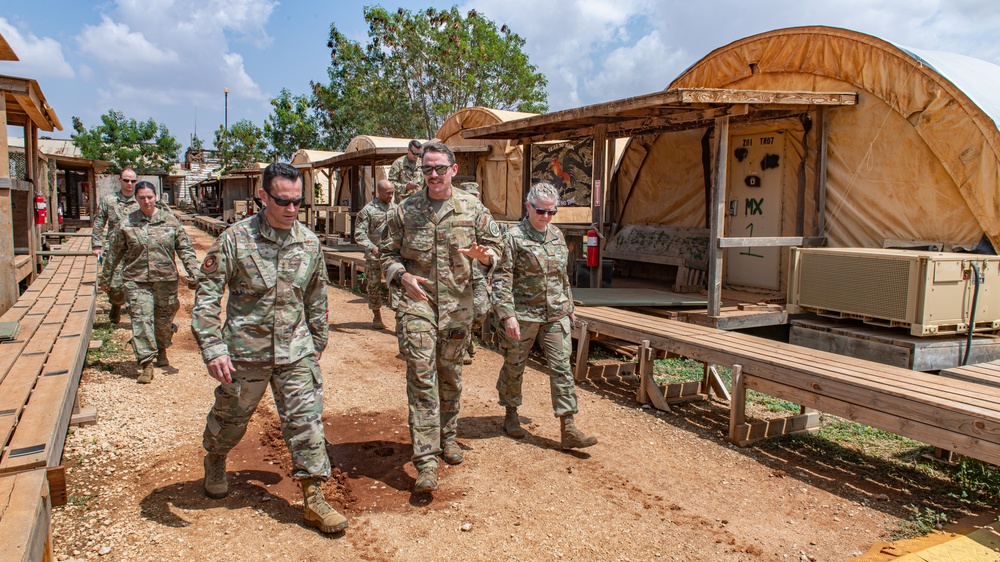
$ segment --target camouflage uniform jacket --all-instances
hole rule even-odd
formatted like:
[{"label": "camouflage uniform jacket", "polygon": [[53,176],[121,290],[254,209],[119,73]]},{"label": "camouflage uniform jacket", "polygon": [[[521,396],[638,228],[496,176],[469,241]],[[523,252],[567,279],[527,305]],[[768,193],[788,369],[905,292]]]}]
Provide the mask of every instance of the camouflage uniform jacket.
[{"label": "camouflage uniform jacket", "polygon": [[[395,188],[395,200],[398,204],[415,193],[424,186],[424,180],[423,175],[420,169],[421,163],[421,159],[411,162],[405,154],[393,162],[388,173],[388,178]],[[406,184],[411,181],[421,187],[408,193],[406,192]]]},{"label": "camouflage uniform jacket", "polygon": [[365,249],[366,258],[372,259],[371,251],[381,242],[385,228],[391,214],[395,212],[396,206],[391,200],[388,204],[381,203],[377,198],[367,204],[359,213],[356,220],[355,238],[357,243]]},{"label": "camouflage uniform jacket", "polygon": [[197,277],[197,258],[189,238],[180,221],[171,212],[156,208],[152,216],[147,216],[140,210],[135,210],[122,220],[109,237],[107,251],[101,273],[101,285],[109,284],[115,268],[122,263],[122,279],[146,283],[168,281],[175,281],[179,278],[174,255],[180,256],[185,269],[191,277]]},{"label": "camouflage uniform jacket", "polygon": [[[192,330],[206,362],[223,355],[229,355],[233,361],[270,362],[279,365],[291,364],[315,352],[323,352],[328,342],[327,271],[320,243],[316,235],[297,221],[283,242],[262,212],[234,224],[224,231],[209,250],[201,266],[201,276],[192,313]],[[230,291],[224,323],[221,312],[221,301],[227,284]]]},{"label": "camouflage uniform jacket", "polygon": [[478,199],[458,189],[453,189],[451,198],[443,203],[439,219],[428,199],[426,189],[422,189],[405,200],[390,218],[387,231],[380,246],[381,262],[387,280],[395,280],[395,275],[401,270],[430,280],[420,285],[428,295],[429,301],[416,301],[403,290],[397,312],[425,318],[440,329],[451,323],[471,323],[473,314],[472,260],[456,250],[469,248],[474,242],[487,247],[494,252],[493,263],[497,264],[501,239],[500,228]]},{"label": "camouflage uniform jacket", "polygon": [[118,226],[120,222],[132,212],[138,210],[138,204],[134,197],[125,197],[120,190],[108,195],[99,201],[98,208],[94,221],[91,237],[91,248],[104,248],[105,226],[107,226],[108,239]]},{"label": "camouflage uniform jacket", "polygon": [[552,322],[574,313],[574,308],[567,271],[568,249],[563,234],[558,228],[548,225],[544,233],[535,230],[526,218],[519,223],[509,228],[504,236],[502,257],[499,268],[493,277],[493,294],[494,310],[499,321],[514,316],[520,321]]}]

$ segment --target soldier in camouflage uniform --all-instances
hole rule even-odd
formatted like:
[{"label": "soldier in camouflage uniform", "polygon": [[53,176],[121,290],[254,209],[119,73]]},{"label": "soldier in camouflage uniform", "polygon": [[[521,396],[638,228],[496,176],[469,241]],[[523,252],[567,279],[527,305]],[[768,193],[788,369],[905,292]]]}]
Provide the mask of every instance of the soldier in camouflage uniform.
[{"label": "soldier in camouflage uniform", "polygon": [[[136,172],[130,168],[126,168],[119,174],[120,189],[114,193],[107,195],[99,201],[91,235],[91,242],[92,252],[95,257],[101,258],[103,253],[105,236],[105,227],[107,227],[107,238],[109,239],[123,219],[139,208],[134,196],[137,179]],[[126,300],[121,272],[116,270],[107,291],[111,305],[110,318],[111,323],[116,325],[120,320],[120,311]]]},{"label": "soldier in camouflage uniform", "polygon": [[172,322],[179,307],[177,292],[178,273],[174,255],[179,255],[189,276],[189,283],[197,277],[197,259],[189,238],[180,221],[172,214],[157,207],[155,188],[150,182],[142,181],[135,186],[134,196],[140,208],[123,219],[111,234],[99,282],[102,289],[108,288],[114,275],[118,275],[123,279],[131,320],[133,336],[132,343],[137,362],[142,371],[136,382],[148,385],[153,379],[153,360],[155,355],[157,367],[169,366],[165,350],[170,346],[176,327]]},{"label": "soldier in camouflage uniform", "polygon": [[381,241],[389,217],[395,210],[396,206],[393,202],[394,186],[387,180],[380,180],[377,185],[376,197],[357,214],[355,235],[356,242],[365,249],[366,265],[366,286],[369,306],[373,313],[373,329],[380,330],[385,327],[381,317],[381,305],[388,300],[389,293],[387,285],[383,278],[379,255],[378,245]]},{"label": "soldier in camouflage uniform", "polygon": [[473,315],[472,260],[489,267],[497,261],[500,239],[500,229],[477,199],[457,189],[453,190],[451,181],[457,170],[454,153],[438,141],[423,144],[422,165],[426,188],[404,200],[390,219],[387,232],[380,249],[386,278],[404,289],[399,305],[399,335],[407,365],[407,392],[409,407],[409,422],[413,451],[412,460],[418,474],[413,490],[418,493],[437,489],[438,454],[449,464],[460,464],[465,456],[455,440],[461,393],[461,369]]},{"label": "soldier in camouflage uniform", "polygon": [[[475,315],[472,323],[471,332],[473,336],[481,334],[483,325],[486,319],[490,306],[489,283],[480,266],[474,262],[473,267],[473,287],[474,301],[473,310]],[[464,182],[459,185],[466,192],[481,200],[479,184],[475,182]],[[474,337],[470,337],[463,364],[467,365],[472,363],[476,350]],[[487,208],[486,212],[493,216]]]},{"label": "soldier in camouflage uniform", "polygon": [[388,179],[394,185],[396,203],[398,204],[423,187],[424,180],[420,170],[421,162],[420,158],[421,152],[421,143],[415,139],[408,142],[407,153],[393,162],[388,173]]},{"label": "soldier in camouflage uniform", "polygon": [[539,339],[549,365],[551,396],[554,412],[561,421],[561,445],[563,449],[588,447],[597,443],[596,438],[585,435],[576,428],[573,417],[578,411],[574,380],[570,368],[571,328],[575,320],[574,308],[567,271],[568,249],[563,235],[559,229],[549,224],[557,211],[558,191],[549,183],[541,183],[532,187],[527,197],[526,206],[527,217],[507,230],[503,239],[503,256],[493,281],[493,300],[496,317],[505,329],[505,337],[500,345],[504,360],[497,383],[500,404],[506,408],[504,430],[513,438],[523,438],[526,434],[519,424],[517,408],[521,403],[522,379],[527,358],[535,341]]},{"label": "soldier in camouflage uniform", "polygon": [[[202,443],[206,451],[204,489],[211,499],[227,496],[226,455],[242,439],[250,419],[265,391],[271,387],[284,439],[292,457],[292,477],[300,480],[303,491],[305,523],[329,534],[347,528],[348,521],[324,500],[320,484],[332,473],[322,423],[323,392],[322,377],[318,361],[328,342],[327,273],[319,239],[296,219],[303,200],[302,175],[291,165],[277,162],[265,168],[259,196],[266,205],[259,214],[237,222],[222,233],[207,254],[201,266],[201,277],[192,314],[192,328],[210,375],[221,383],[215,391],[215,402],[208,415]],[[227,285],[230,289],[224,322],[220,305]]]}]

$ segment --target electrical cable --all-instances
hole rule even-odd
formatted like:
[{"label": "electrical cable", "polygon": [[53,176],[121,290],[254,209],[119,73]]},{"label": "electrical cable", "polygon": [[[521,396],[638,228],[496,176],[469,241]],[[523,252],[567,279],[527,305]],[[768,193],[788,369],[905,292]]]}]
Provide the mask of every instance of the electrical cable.
[{"label": "electrical cable", "polygon": [[977,263],[970,263],[974,276],[974,290],[971,305],[971,310],[969,316],[969,325],[967,338],[964,356],[961,365],[967,365],[970,355],[972,343],[972,338],[975,325],[975,318],[978,296],[980,288],[980,271]]}]

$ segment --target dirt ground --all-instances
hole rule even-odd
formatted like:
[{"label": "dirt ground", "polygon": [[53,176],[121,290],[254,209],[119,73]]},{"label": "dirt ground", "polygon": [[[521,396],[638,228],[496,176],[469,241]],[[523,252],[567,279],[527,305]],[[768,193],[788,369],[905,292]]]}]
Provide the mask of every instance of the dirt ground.
[{"label": "dirt ground", "polygon": [[[439,490],[431,496],[410,494],[415,474],[410,462],[403,361],[398,357],[391,316],[387,315],[388,330],[372,331],[366,299],[337,288],[330,288],[331,343],[323,357],[326,436],[336,476],[325,485],[328,497],[351,519],[347,532],[328,538],[301,524],[301,493],[289,476],[290,460],[280,436],[273,404],[268,394],[229,462],[230,496],[217,501],[203,495],[201,434],[215,384],[207,374],[189,329],[192,293],[183,286],[170,368],[158,369],[151,385],[136,385],[138,373],[129,347],[130,327],[126,316],[113,335],[126,352],[87,366],[80,389],[82,405],[98,407],[98,424],[72,429],[63,458],[68,470],[69,504],[54,510],[54,545],[58,559],[153,560],[651,560],[843,560],[866,551],[875,541],[884,540],[910,514],[906,507],[944,497],[946,484],[870,462],[862,464],[787,444],[736,449],[722,441],[729,414],[724,402],[684,404],[668,414],[641,407],[634,401],[635,381],[610,380],[580,384],[578,426],[599,437],[601,443],[580,453],[559,450],[559,423],[552,415],[547,378],[535,363],[526,372],[522,418],[530,420],[528,437],[520,442],[504,436],[494,383],[502,362],[495,352],[484,348],[465,370],[459,438],[467,459],[457,467],[442,465]],[[188,227],[201,257],[211,241],[209,235]]]}]

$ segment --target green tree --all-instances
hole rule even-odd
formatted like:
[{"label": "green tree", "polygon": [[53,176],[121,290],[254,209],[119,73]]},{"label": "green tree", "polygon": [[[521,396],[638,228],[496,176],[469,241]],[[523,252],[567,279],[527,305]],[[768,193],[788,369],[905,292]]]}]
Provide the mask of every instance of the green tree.
[{"label": "green tree", "polygon": [[398,137],[432,137],[450,114],[468,106],[482,106],[505,110],[543,112],[547,110],[546,80],[523,52],[524,40],[504,25],[498,29],[496,24],[473,10],[464,15],[455,7],[440,11],[431,9],[415,13],[401,8],[393,14],[378,6],[363,9],[369,28],[367,45],[350,40],[338,30],[335,24],[331,25],[328,46],[332,50],[328,84],[312,83],[312,103],[320,115],[328,147],[344,147],[352,136],[362,133]]},{"label": "green tree", "polygon": [[308,96],[293,96],[288,90],[283,88],[278,97],[271,100],[273,110],[264,123],[263,132],[270,145],[275,159],[282,161],[290,161],[295,151],[301,148],[312,148],[318,145],[319,120],[311,109]]},{"label": "green tree", "polygon": [[234,169],[250,168],[259,162],[268,160],[267,149],[268,148],[263,131],[249,120],[244,119],[235,123],[226,130],[224,126],[220,126],[215,132],[215,146],[222,163],[222,172]]},{"label": "green tree", "polygon": [[167,171],[176,160],[181,145],[169,132],[165,124],[157,124],[152,118],[142,123],[133,118],[126,118],[123,113],[112,109],[100,117],[102,123],[87,130],[79,117],[72,117],[74,133],[71,138],[80,150],[83,157],[89,159],[104,160],[110,162],[109,172],[117,173],[126,168],[134,168],[137,173],[142,174]]}]

